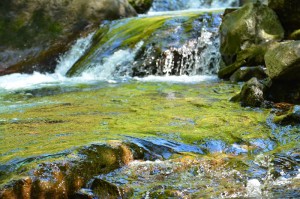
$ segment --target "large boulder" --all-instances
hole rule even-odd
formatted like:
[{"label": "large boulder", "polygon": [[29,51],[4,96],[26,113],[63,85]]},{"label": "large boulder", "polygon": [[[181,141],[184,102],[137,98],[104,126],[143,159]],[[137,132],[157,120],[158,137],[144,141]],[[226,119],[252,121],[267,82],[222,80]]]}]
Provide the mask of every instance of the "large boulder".
[{"label": "large boulder", "polygon": [[129,3],[133,6],[137,13],[142,14],[147,13],[150,9],[152,5],[153,1],[154,0],[128,0]]},{"label": "large boulder", "polygon": [[[250,47],[258,56],[263,56],[264,48],[258,47],[256,46],[264,45],[267,43],[271,43],[282,39],[284,35],[284,31],[276,14],[273,10],[264,5],[260,3],[248,3],[241,8],[235,11],[228,14],[224,17],[223,22],[220,28],[220,33],[221,43],[220,50],[225,66],[224,68],[233,64],[237,61],[241,61],[242,60],[237,60],[239,55],[244,57],[246,56],[238,54],[244,51],[248,53]],[[237,69],[242,66],[253,65],[258,65],[262,63],[252,63],[256,58],[252,56],[250,64],[247,60],[243,58],[241,63],[238,63],[234,71],[230,71],[231,74],[222,75],[219,77],[229,76]],[[261,62],[261,59],[258,61]]]},{"label": "large boulder", "polygon": [[269,7],[273,9],[277,14],[279,16],[279,20],[280,20],[283,26],[286,31],[287,35],[298,29],[300,29],[300,1],[298,0],[269,0]]},{"label": "large boulder", "polygon": [[287,81],[295,80],[299,80],[300,76],[300,41],[285,41],[287,42],[282,42],[270,48],[265,55],[265,61],[267,69],[267,73],[270,78],[273,79],[279,79]]},{"label": "large boulder", "polygon": [[0,0],[0,74],[16,72],[32,72],[33,70],[44,71],[42,72],[54,70],[58,55],[68,49],[68,45],[83,32],[92,30],[97,27],[102,20],[109,19],[117,19],[123,17],[127,17],[136,15],[135,11],[126,0],[63,0],[59,1],[53,0]]},{"label": "large boulder", "polygon": [[282,42],[275,45],[268,50],[265,56],[265,61],[267,69],[267,75],[271,78],[272,82],[272,86],[267,90],[267,95],[270,100],[277,102],[289,102],[293,103],[300,104],[300,85],[299,81],[300,75],[300,41],[285,41],[287,42]]}]

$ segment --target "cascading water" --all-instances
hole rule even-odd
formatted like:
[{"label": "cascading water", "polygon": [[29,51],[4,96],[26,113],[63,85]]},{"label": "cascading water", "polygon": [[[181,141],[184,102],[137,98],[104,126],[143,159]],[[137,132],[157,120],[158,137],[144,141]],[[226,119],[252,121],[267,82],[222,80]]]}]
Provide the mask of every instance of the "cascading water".
[{"label": "cascading water", "polygon": [[154,0],[152,7],[150,11],[151,12],[163,11],[178,10],[194,9],[209,8],[235,7],[239,6],[239,1],[237,0],[209,0],[211,1],[203,0]]}]

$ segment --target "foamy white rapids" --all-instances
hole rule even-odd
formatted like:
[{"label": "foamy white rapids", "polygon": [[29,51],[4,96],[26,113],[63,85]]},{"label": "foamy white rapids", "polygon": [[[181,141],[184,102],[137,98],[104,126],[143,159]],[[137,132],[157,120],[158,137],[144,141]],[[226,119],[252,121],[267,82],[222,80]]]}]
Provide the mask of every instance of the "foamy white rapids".
[{"label": "foamy white rapids", "polygon": [[175,83],[190,84],[194,84],[202,82],[215,81],[219,80],[217,76],[207,75],[202,75],[188,76],[184,75],[182,76],[148,76],[143,78],[135,77],[134,79],[138,81],[145,82],[164,82]]},{"label": "foamy white rapids", "polygon": [[205,0],[154,0],[154,1],[150,10],[150,12],[164,11],[179,10],[194,9],[213,8],[223,8],[234,7],[239,6],[239,1],[237,0],[213,0],[209,1]]}]

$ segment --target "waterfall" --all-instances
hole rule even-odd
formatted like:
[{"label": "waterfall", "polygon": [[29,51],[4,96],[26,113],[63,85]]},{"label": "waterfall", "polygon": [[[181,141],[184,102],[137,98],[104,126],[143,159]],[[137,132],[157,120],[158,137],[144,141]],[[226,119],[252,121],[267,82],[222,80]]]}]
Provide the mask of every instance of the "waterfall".
[{"label": "waterfall", "polygon": [[190,9],[209,8],[220,8],[231,7],[235,7],[239,6],[239,0],[154,0],[152,7],[150,11],[152,12],[161,11],[182,10]]}]

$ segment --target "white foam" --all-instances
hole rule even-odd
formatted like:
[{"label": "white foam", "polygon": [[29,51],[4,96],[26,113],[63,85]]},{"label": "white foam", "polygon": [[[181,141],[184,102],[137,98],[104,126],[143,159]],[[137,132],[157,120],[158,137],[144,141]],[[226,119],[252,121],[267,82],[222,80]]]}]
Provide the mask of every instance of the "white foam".
[{"label": "white foam", "polygon": [[260,181],[256,179],[252,179],[247,182],[247,188],[246,186],[248,197],[258,198],[262,198],[262,189],[261,191],[262,186],[260,182],[258,182]]},{"label": "white foam", "polygon": [[217,81],[218,79],[218,77],[217,76],[207,75],[202,75],[188,76],[185,75],[181,76],[149,76],[142,78],[136,77],[133,79],[142,82],[164,82],[175,83],[190,84],[194,84],[206,81],[207,82]]}]

